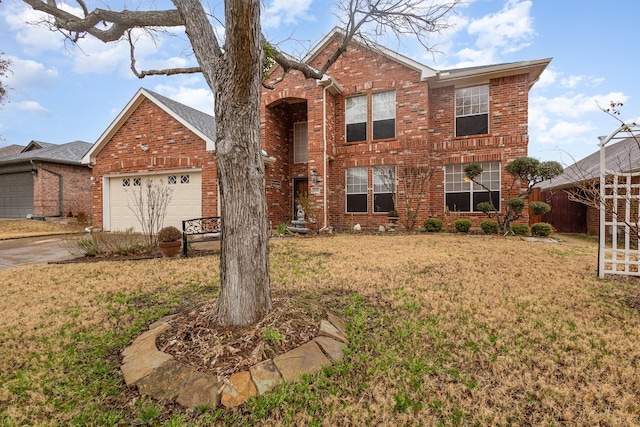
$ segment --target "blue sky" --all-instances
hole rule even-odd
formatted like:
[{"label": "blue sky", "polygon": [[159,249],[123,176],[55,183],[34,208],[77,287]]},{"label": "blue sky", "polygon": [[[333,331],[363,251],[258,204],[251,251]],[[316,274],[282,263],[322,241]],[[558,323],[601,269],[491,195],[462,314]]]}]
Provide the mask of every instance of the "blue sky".
[{"label": "blue sky", "polygon": [[[551,64],[530,92],[529,155],[542,160],[556,160],[569,164],[597,150],[597,136],[611,134],[620,124],[599,110],[596,103],[606,107],[611,100],[623,102],[621,119],[634,121],[640,117],[640,86],[637,79],[637,18],[640,14],[640,2],[633,0],[606,2],[599,0],[473,0],[460,7],[451,19],[452,29],[431,39],[441,53],[431,54],[412,39],[379,39],[380,43],[433,68],[440,69],[537,59],[553,57]],[[27,23],[39,18],[19,0],[3,0],[0,4],[0,49],[14,62],[7,83],[12,89],[5,104],[0,111],[0,146],[15,144],[25,145],[32,140],[61,143],[78,140],[94,143],[141,85],[203,111],[213,112],[213,98],[203,79],[194,75],[137,79],[129,69],[128,45],[124,42],[107,45],[87,37],[78,47],[64,42],[61,35]],[[331,9],[334,2],[313,0],[265,0],[264,4],[263,29],[268,38],[290,53],[301,56],[318,42],[337,22]],[[138,64],[141,69],[194,65],[183,33],[172,30],[173,36],[162,36],[154,40],[142,37],[138,43]],[[223,10],[220,1],[209,0],[213,12]],[[138,2],[157,4],[162,2]]]}]

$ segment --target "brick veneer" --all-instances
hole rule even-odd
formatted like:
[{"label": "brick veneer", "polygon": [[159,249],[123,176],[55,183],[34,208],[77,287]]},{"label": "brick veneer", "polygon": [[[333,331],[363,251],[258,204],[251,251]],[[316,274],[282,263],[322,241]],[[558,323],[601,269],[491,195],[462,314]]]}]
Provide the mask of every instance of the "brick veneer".
[{"label": "brick veneer", "polygon": [[[56,215],[91,218],[91,170],[85,166],[52,163],[46,162],[34,162],[33,167],[38,172],[34,179],[34,216],[51,216]],[[62,203],[60,203],[60,184],[62,184]]]},{"label": "brick veneer", "polygon": [[[513,159],[527,155],[528,90],[530,86],[529,75],[525,74],[490,79],[490,134],[470,137],[455,137],[454,118],[455,86],[449,86],[430,89],[427,81],[421,80],[421,72],[353,43],[327,73],[343,87],[343,92],[335,96],[326,91],[313,80],[307,80],[299,73],[292,71],[272,90],[263,89],[262,118],[263,146],[277,157],[277,163],[267,168],[267,186],[271,180],[280,182],[279,193],[270,188],[270,217],[279,222],[290,220],[291,184],[294,178],[310,175],[313,168],[327,181],[328,225],[343,227],[358,223],[366,227],[375,227],[388,222],[385,214],[373,213],[371,206],[373,181],[372,168],[379,165],[397,165],[397,205],[401,215],[407,194],[401,171],[405,165],[428,167],[433,174],[418,214],[418,225],[427,217],[444,217],[444,168],[446,164],[491,161],[500,161],[503,167],[502,206],[508,198],[507,189],[509,184],[504,166]],[[393,139],[371,140],[371,94],[391,90],[396,91],[396,134]],[[344,99],[355,94],[368,96],[368,140],[356,143],[345,143]],[[364,166],[368,167],[369,197],[369,212],[365,214],[346,214],[346,195],[345,172],[348,167]],[[306,168],[293,164],[292,137],[293,109],[305,108],[308,120],[309,158]],[[320,68],[336,45],[335,39],[313,59],[311,65]],[[328,160],[325,172],[323,153],[323,104],[326,109],[326,139]],[[481,213],[460,213],[459,217],[468,217],[477,225],[487,217]],[[315,201],[322,205],[324,188],[321,184]],[[277,69],[271,74],[276,79],[282,76]]]},{"label": "brick veneer", "polygon": [[[102,176],[169,172],[173,170],[202,170],[202,216],[217,215],[217,168],[214,154],[207,151],[203,140],[151,101],[145,98],[119,128],[96,157],[96,164],[92,171],[94,179],[93,192],[93,226],[103,227],[103,210],[102,201],[103,195]],[[148,151],[142,151],[142,145],[147,145]]]}]

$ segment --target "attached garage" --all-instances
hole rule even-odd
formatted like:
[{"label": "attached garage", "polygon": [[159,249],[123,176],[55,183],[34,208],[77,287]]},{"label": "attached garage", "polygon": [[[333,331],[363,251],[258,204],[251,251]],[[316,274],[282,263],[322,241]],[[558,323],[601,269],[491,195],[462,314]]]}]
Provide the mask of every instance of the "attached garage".
[{"label": "attached garage", "polygon": [[171,195],[164,221],[164,226],[172,225],[181,229],[182,220],[202,217],[202,171],[178,171],[154,175],[136,175],[118,176],[105,178],[105,184],[109,190],[104,192],[109,196],[104,198],[105,215],[104,228],[111,231],[124,230],[131,228],[137,231],[142,231],[142,227],[135,213],[135,199],[141,194],[147,194],[145,188],[149,182],[157,188],[167,188]]},{"label": "attached garage", "polygon": [[24,218],[28,215],[34,213],[34,207],[33,203],[34,197],[34,189],[33,176],[30,170],[27,172],[18,172],[14,173],[0,174],[0,218]]}]

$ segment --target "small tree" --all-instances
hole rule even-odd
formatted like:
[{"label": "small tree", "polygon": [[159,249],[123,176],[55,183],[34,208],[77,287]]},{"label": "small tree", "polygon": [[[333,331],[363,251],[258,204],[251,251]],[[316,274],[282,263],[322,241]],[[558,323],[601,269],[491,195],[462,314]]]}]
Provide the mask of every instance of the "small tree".
[{"label": "small tree", "polygon": [[147,237],[148,244],[153,246],[157,244],[157,231],[163,228],[168,206],[172,197],[172,189],[163,183],[154,183],[151,179],[147,179],[138,186],[134,187],[129,199],[128,208],[133,212],[141,226],[143,234]]},{"label": "small tree", "polygon": [[413,230],[417,220],[418,213],[423,202],[427,191],[428,185],[434,172],[431,167],[425,164],[419,164],[415,165],[409,164],[404,164],[400,170],[400,178],[404,188],[404,209],[402,222],[406,230]]},{"label": "small tree", "polygon": [[[513,179],[507,190],[507,199],[504,212],[497,209],[494,205],[492,198],[492,191],[479,180],[483,170],[480,164],[474,163],[467,166],[464,171],[466,176],[473,182],[485,189],[489,194],[488,202],[479,203],[476,208],[495,220],[499,225],[501,233],[511,233],[511,224],[522,216],[527,201],[537,183],[553,178],[561,174],[563,170],[562,166],[556,161],[548,161],[542,162],[532,157],[520,157],[506,165],[505,170]],[[541,215],[550,211],[550,206],[543,202],[533,202],[528,205],[533,215]]]}]

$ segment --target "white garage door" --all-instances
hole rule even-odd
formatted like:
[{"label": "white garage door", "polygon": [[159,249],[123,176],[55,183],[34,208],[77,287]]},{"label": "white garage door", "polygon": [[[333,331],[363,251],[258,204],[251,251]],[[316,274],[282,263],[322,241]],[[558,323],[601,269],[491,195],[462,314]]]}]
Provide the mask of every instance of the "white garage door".
[{"label": "white garage door", "polygon": [[27,172],[0,174],[0,218],[24,218],[29,214],[33,214],[33,197],[34,193],[32,172]]},{"label": "white garage door", "polygon": [[141,190],[146,195],[145,185],[150,179],[154,186],[160,185],[170,190],[171,196],[163,226],[173,225],[180,229],[182,225],[181,220],[201,217],[201,205],[202,183],[201,172],[177,172],[161,175],[116,177],[110,178],[109,189],[109,206],[110,230],[124,230],[131,228],[141,232],[141,226],[139,221],[131,208],[135,206],[134,198],[139,195]]}]

